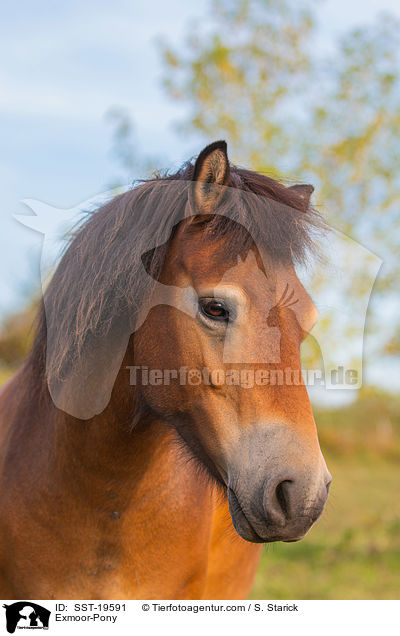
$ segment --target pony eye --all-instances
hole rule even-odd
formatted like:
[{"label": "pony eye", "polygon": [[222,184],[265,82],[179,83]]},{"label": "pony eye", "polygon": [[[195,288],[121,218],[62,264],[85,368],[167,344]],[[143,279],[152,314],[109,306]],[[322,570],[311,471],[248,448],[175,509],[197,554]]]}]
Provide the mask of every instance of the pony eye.
[{"label": "pony eye", "polygon": [[202,313],[207,317],[213,320],[220,321],[227,321],[229,317],[229,312],[226,308],[222,302],[214,299],[208,299],[200,301],[200,308]]}]

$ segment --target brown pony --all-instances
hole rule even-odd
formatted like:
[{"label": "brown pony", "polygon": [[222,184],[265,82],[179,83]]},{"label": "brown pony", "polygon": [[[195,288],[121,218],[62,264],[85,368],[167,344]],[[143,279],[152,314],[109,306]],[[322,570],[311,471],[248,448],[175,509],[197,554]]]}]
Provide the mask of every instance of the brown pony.
[{"label": "brown pony", "polygon": [[309,203],[312,186],[285,186],[265,176],[229,165],[225,142],[217,142],[204,149],[194,164],[189,162],[177,174],[155,178],[123,194],[93,213],[75,234],[46,290],[33,350],[22,368],[3,389],[0,399],[1,428],[0,483],[0,594],[2,598],[169,599],[234,599],[248,595],[264,542],[293,541],[302,538],[323,511],[331,479],[320,450],[314,420],[300,370],[299,345],[316,320],[316,309],[296,275],[294,266],[310,249],[319,218]]}]

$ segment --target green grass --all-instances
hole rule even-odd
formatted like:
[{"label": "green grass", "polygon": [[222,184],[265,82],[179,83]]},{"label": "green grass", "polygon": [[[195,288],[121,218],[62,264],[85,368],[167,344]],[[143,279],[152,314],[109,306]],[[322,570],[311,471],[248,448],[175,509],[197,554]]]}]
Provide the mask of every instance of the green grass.
[{"label": "green grass", "polygon": [[394,461],[377,457],[368,459],[356,456],[342,457],[325,453],[329,468],[334,479],[326,510],[323,516],[302,541],[293,544],[277,543],[265,547],[250,599],[398,599],[400,594],[400,526],[399,465]]}]

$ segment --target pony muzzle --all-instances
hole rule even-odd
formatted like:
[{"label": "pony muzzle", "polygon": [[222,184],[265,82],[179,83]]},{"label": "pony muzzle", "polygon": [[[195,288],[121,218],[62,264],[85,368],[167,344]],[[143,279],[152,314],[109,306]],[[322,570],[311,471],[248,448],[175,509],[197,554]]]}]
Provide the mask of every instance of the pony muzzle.
[{"label": "pony muzzle", "polygon": [[231,464],[227,492],[230,512],[235,530],[244,539],[251,542],[260,543],[279,541],[297,541],[303,537],[323,512],[327,499],[332,478],[317,444],[314,455],[298,441],[294,445],[292,434],[281,430],[278,436],[276,427],[273,432],[269,431],[262,445],[260,439],[249,441],[247,451],[243,454],[243,439],[241,458],[247,456],[249,463],[244,467],[242,458],[237,466]]}]

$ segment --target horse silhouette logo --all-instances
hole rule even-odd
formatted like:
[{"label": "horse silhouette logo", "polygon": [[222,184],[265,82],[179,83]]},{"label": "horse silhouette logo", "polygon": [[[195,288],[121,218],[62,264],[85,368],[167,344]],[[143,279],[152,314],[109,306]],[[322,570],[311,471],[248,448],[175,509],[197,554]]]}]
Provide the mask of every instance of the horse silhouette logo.
[{"label": "horse silhouette logo", "polygon": [[51,612],[47,609],[35,603],[26,601],[20,601],[9,605],[5,604],[3,606],[6,611],[6,625],[7,631],[11,634],[15,632],[16,628],[21,629],[48,629],[49,620]]},{"label": "horse silhouette logo", "polygon": [[[123,237],[125,255],[120,267],[101,265],[105,288],[116,291],[115,302],[108,296],[104,311],[109,312],[104,320],[99,318],[104,303],[92,290],[87,297],[87,307],[79,312],[79,327],[77,313],[73,318],[74,329],[60,328],[60,308],[45,292],[66,245],[66,238],[89,219],[91,211],[114,197],[115,192],[110,191],[69,209],[55,208],[43,202],[31,199],[22,200],[35,215],[14,215],[19,222],[44,236],[40,268],[44,301],[46,338],[46,373],[49,392],[56,407],[76,418],[87,420],[104,411],[110,400],[112,391],[132,334],[142,326],[152,308],[161,305],[169,305],[196,320],[199,308],[198,292],[193,286],[166,284],[160,277],[157,267],[164,262],[173,234],[181,223],[188,223],[199,216],[193,185],[198,182],[179,179],[168,181],[172,199],[177,202],[158,227],[151,226],[164,188],[162,179],[154,191],[154,197],[137,197],[136,189],[122,188],[133,199],[127,209],[135,205],[135,222],[133,236],[140,236],[140,252],[133,268],[132,243]],[[240,320],[228,321],[223,346],[223,364],[281,364],[280,316],[282,312],[306,336],[313,329],[308,343],[313,342],[316,371],[327,389],[359,389],[362,384],[365,324],[370,297],[382,260],[363,246],[334,228],[329,228],[329,237],[321,236],[318,240],[319,251],[325,257],[316,259],[315,267],[303,267],[302,276],[306,278],[308,295],[293,265],[290,269],[277,254],[271,237],[276,230],[254,227],[252,213],[259,219],[290,219],[294,209],[280,201],[239,188],[207,183],[208,199],[219,200],[223,195],[225,203],[216,215],[227,217],[225,227],[242,228],[243,236],[249,236],[257,248],[258,258],[253,249],[242,252],[210,291],[214,297],[222,297],[239,286],[252,266],[252,283],[263,289],[265,311],[260,320],[262,327],[251,340],[243,336]],[[71,306],[82,307],[80,286],[76,284]],[[89,310],[97,326],[85,332]],[[351,326],[351,348],[342,345]],[[364,292],[353,299],[355,286]],[[112,277],[115,270],[121,278],[117,284]],[[141,292],[132,296],[133,284]],[[263,248],[263,231],[269,248]],[[130,281],[124,288],[122,276]],[[291,260],[293,246],[289,241]],[[352,380],[346,381],[348,370]],[[195,385],[197,378],[189,376]]]}]

